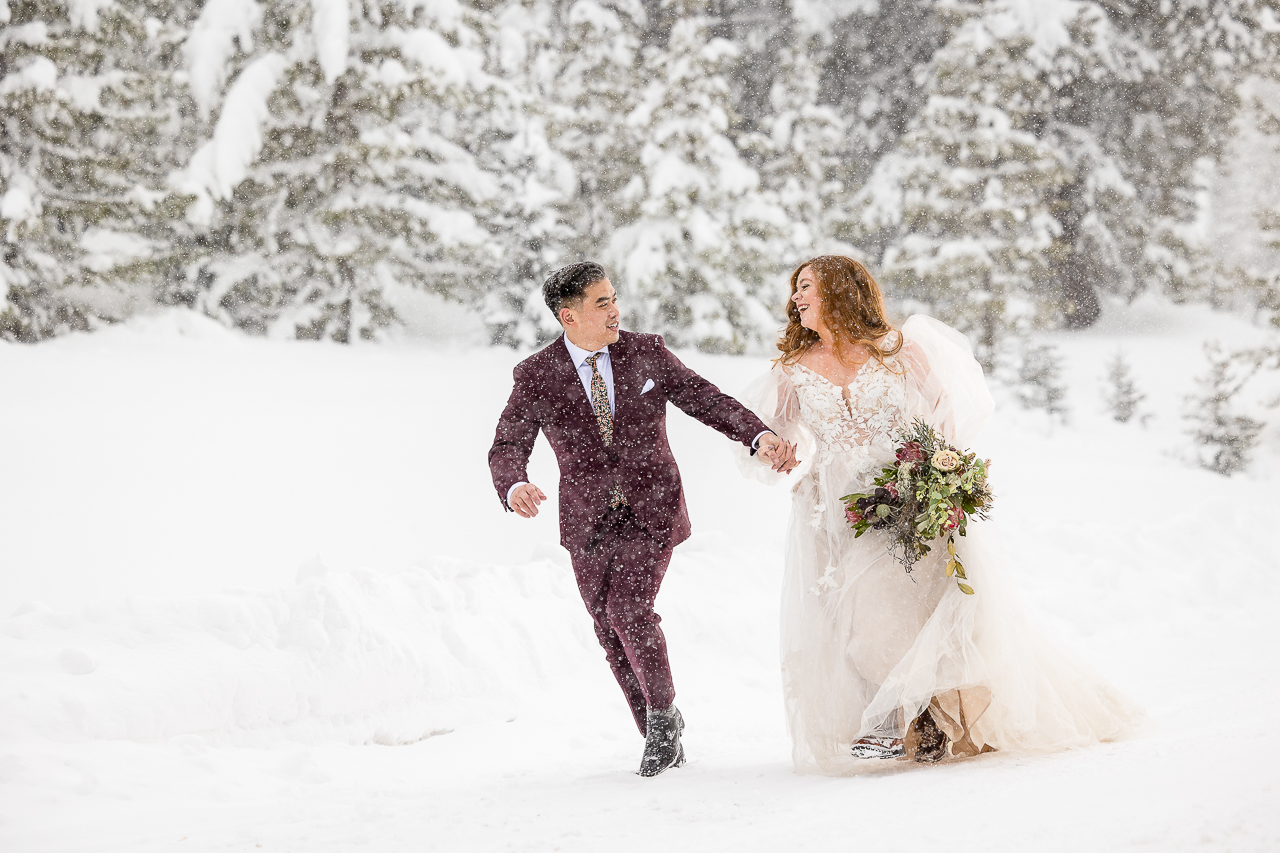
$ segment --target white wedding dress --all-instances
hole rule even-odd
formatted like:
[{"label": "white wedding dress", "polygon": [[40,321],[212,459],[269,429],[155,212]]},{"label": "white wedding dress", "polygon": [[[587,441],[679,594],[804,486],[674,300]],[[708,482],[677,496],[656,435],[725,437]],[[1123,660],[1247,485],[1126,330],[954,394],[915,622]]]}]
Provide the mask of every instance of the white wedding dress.
[{"label": "white wedding dress", "polygon": [[896,434],[919,416],[962,450],[969,447],[994,408],[982,374],[963,335],[930,317],[913,316],[902,326],[903,348],[882,365],[872,358],[844,389],[805,367],[776,365],[749,389],[743,401],[780,435],[798,444],[802,465],[785,478],[757,460],[741,460],[745,472],[766,482],[791,482],[795,494],[787,539],[782,614],[782,674],[795,763],[798,770],[841,775],[875,763],[851,757],[851,743],[864,736],[907,737],[909,724],[927,708],[950,740],[949,754],[969,755],[988,750],[1053,750],[1117,738],[1143,719],[1143,713],[1082,662],[1041,634],[1031,623],[1003,579],[1003,559],[988,522],[970,521],[969,535],[955,540],[975,595],[964,595],[945,574],[945,549],[938,547],[908,573],[888,552],[886,534],[873,530],[856,539],[843,514],[842,495],[869,491],[881,468],[893,462]]}]

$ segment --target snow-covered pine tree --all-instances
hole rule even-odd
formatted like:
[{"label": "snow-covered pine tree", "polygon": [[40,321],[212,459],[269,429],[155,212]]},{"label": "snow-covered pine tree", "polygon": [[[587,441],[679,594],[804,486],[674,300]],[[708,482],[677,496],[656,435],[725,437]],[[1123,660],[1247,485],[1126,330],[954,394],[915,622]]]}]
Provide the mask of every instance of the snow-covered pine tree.
[{"label": "snow-covered pine tree", "polygon": [[[1258,270],[1245,270],[1237,268],[1229,272],[1232,281],[1227,285],[1233,291],[1248,294],[1253,308],[1259,317],[1273,326],[1280,327],[1280,268],[1266,268]],[[1267,243],[1271,248],[1280,249],[1280,214],[1271,210],[1258,211],[1259,228],[1270,238]]]},{"label": "snow-covered pine tree", "polygon": [[767,131],[775,115],[774,89],[784,72],[784,53],[801,48],[800,36],[796,31],[792,3],[787,0],[718,0],[708,6],[712,16],[712,34],[730,41],[740,50],[728,73],[732,102],[737,121],[743,132]]},{"label": "snow-covered pine tree", "polygon": [[1160,289],[1179,298],[1202,298],[1212,293],[1214,272],[1186,239],[1186,226],[1198,212],[1201,174],[1205,159],[1220,156],[1239,105],[1237,88],[1245,77],[1275,53],[1274,35],[1267,35],[1270,0],[1103,0],[1060,5],[1033,13],[1028,5],[1020,9],[1024,27],[1036,26],[1041,34],[1037,66],[1053,94],[1039,120],[1042,135],[1065,153],[1073,176],[1059,194],[1056,217],[1061,227],[1063,251],[1053,261],[1053,276],[1061,298],[1061,317],[1068,327],[1088,326],[1100,315],[1099,291],[1130,298],[1146,289]]},{"label": "snow-covered pine tree", "polygon": [[[856,12],[834,25],[830,56],[854,62],[852,73],[827,76],[825,92],[872,118],[866,127],[855,124],[854,138],[866,138],[868,152],[887,150],[871,180],[883,197],[893,197],[901,177],[893,171],[905,141],[898,139],[890,151],[883,143],[903,123],[916,130],[925,121],[957,38],[968,38],[977,20],[996,39],[1025,42],[1018,71],[1039,95],[1020,107],[1022,128],[1056,151],[1065,168],[1062,181],[1048,200],[1057,232],[1046,275],[1037,288],[1037,302],[1044,313],[1071,327],[1087,326],[1100,314],[1099,291],[1130,297],[1150,287],[1180,296],[1203,297],[1208,266],[1199,261],[1185,238],[1185,225],[1194,214],[1203,158],[1216,156],[1230,133],[1239,80],[1275,54],[1275,4],[1270,0],[1067,0],[1050,5],[998,0],[983,3],[895,0]],[[882,26],[899,57],[883,59],[889,68],[914,51],[913,72],[891,76],[899,91],[886,94],[872,63]],[[893,229],[869,228],[859,235],[859,243],[877,254],[902,235]],[[903,25],[903,16],[920,18],[919,28]],[[958,37],[950,29],[957,18],[966,22]]]},{"label": "snow-covered pine tree", "polygon": [[880,271],[897,296],[918,299],[970,336],[983,367],[993,370],[1002,339],[1010,332],[1031,327],[1044,311],[1038,297],[1050,284],[1052,259],[1061,249],[1061,228],[1054,217],[1056,196],[1070,178],[1062,152],[1037,136],[1036,113],[1048,94],[1028,55],[1034,42],[1016,30],[992,27],[990,21],[974,13],[935,58],[932,88],[923,110],[896,149],[882,160],[860,197],[862,231],[868,242],[888,245]]},{"label": "snow-covered pine tree", "polygon": [[567,247],[571,261],[602,256],[614,232],[637,216],[636,204],[623,198],[628,185],[641,173],[640,153],[643,143],[640,127],[628,121],[644,88],[639,42],[645,21],[644,9],[636,2],[618,2],[605,5],[592,0],[573,0],[562,19],[564,37],[557,49],[557,61],[551,66],[552,74],[542,95],[547,105],[548,135],[557,151],[568,160],[574,171],[574,192],[560,203],[562,219],[571,225],[573,235]]},{"label": "snow-covered pine tree", "polygon": [[516,347],[532,347],[554,338],[561,330],[543,302],[540,287],[550,273],[564,263],[568,255],[566,244],[574,237],[569,226],[560,216],[559,201],[570,194],[573,181],[571,169],[547,141],[545,124],[537,106],[530,105],[529,112],[513,115],[519,130],[480,161],[500,174],[501,193],[484,220],[492,235],[502,264],[487,278],[478,304],[492,343]]},{"label": "snow-covered pine tree", "polygon": [[601,258],[613,232],[635,209],[619,199],[623,189],[639,170],[640,141],[636,129],[625,123],[640,90],[639,43],[645,15],[638,1],[603,4],[593,0],[514,0],[500,16],[499,61],[504,77],[514,82],[525,98],[517,121],[521,132],[501,149],[509,189],[502,194],[508,203],[493,225],[506,245],[507,265],[487,295],[483,312],[496,340],[515,346],[532,346],[551,339],[561,330],[541,300],[541,284],[554,268],[578,260]]},{"label": "snow-covered pine tree", "polygon": [[164,280],[174,274],[173,248],[185,227],[180,216],[181,202],[167,190],[166,177],[191,148],[190,100],[183,84],[172,77],[190,5],[160,0],[122,0],[109,4],[47,0],[0,4],[0,177],[0,283],[6,294],[0,305],[0,337],[28,341],[121,318],[151,299]]},{"label": "snow-covered pine tree", "polygon": [[268,0],[253,34],[254,54],[236,58],[229,46],[239,33],[226,29],[226,49],[205,51],[217,60],[241,66],[235,75],[198,68],[205,77],[231,79],[219,103],[214,132],[175,181],[198,198],[187,215],[205,229],[192,248],[183,298],[228,323],[248,331],[343,341],[371,337],[394,320],[397,299],[407,288],[424,288],[454,299],[477,302],[500,252],[473,212],[494,201],[500,185],[468,149],[500,109],[504,89],[483,69],[484,16],[450,0],[400,5],[349,4],[348,0]]},{"label": "snow-covered pine tree", "polygon": [[1151,73],[1158,63],[1094,3],[1064,4],[1041,12],[1041,20],[1029,17],[1029,6],[1020,14],[1003,12],[1026,32],[1042,27],[1031,57],[1045,93],[1030,121],[1041,138],[1058,149],[1068,166],[1067,178],[1053,198],[1054,216],[1059,228],[1058,251],[1049,259],[1050,275],[1038,297],[1047,315],[1069,327],[1086,327],[1100,315],[1099,291],[1108,291],[1132,297],[1143,260],[1142,246],[1155,234],[1153,217],[1135,207],[1139,194],[1129,177],[1131,166],[1116,149],[1115,136],[1128,131],[1104,128],[1105,121],[1126,120],[1129,113],[1114,103],[1114,93]]},{"label": "snow-covered pine tree", "polygon": [[668,5],[677,15],[665,50],[648,49],[646,71],[651,80],[630,119],[646,139],[641,155],[642,173],[625,189],[622,200],[638,205],[636,220],[614,233],[609,252],[610,267],[619,273],[621,291],[628,300],[630,316],[640,330],[663,333],[673,345],[736,353],[772,337],[780,321],[774,313],[783,297],[779,279],[788,264],[786,213],[759,190],[759,175],[740,156],[730,136],[730,93],[725,74],[737,51],[731,43],[711,36],[705,0],[674,0]]},{"label": "snow-covered pine tree", "polygon": [[[1238,308],[1241,301],[1256,312],[1255,317],[1280,328],[1280,267],[1272,260],[1247,267],[1233,259],[1221,265],[1217,282],[1224,286],[1215,287],[1209,298],[1216,304],[1226,301],[1222,298],[1221,291],[1227,291]],[[1266,239],[1266,246],[1274,250],[1280,250],[1280,210],[1275,209],[1274,205],[1255,198],[1251,203],[1258,230]],[[1267,104],[1260,97],[1253,100],[1253,115],[1258,116],[1256,129],[1265,138],[1270,137],[1271,156],[1280,155],[1280,146],[1275,140],[1280,139],[1280,115],[1274,106]],[[1242,174],[1253,178],[1253,160],[1238,165]],[[1280,79],[1280,64],[1273,63],[1269,74],[1274,79]]]},{"label": "snow-covered pine tree", "polygon": [[[955,14],[950,3],[937,0],[879,0],[873,3],[832,4],[824,7],[828,14],[839,8],[842,13],[829,22],[808,21],[806,26],[817,27],[816,38],[822,49],[815,57],[821,67],[820,103],[833,105],[850,125],[843,160],[853,172],[853,184],[860,187],[881,157],[894,150],[928,99],[929,67],[937,51],[946,44],[962,16]],[[884,247],[863,244],[878,256]]]},{"label": "snow-covered pine tree", "polygon": [[[745,148],[761,176],[763,189],[774,196],[786,213],[789,224],[790,257],[797,263],[813,254],[837,249],[836,241],[849,237],[850,207],[856,170],[845,157],[850,126],[834,107],[820,104],[820,69],[809,55],[809,43],[781,50],[770,97],[771,113],[763,132],[749,134],[739,140],[739,148]],[[839,246],[846,253],[852,248]]]},{"label": "snow-covered pine tree", "polygon": [[480,165],[498,176],[501,191],[480,213],[485,226],[493,236],[498,264],[486,277],[477,305],[493,343],[526,348],[547,340],[559,330],[540,299],[540,285],[564,257],[564,243],[571,233],[557,215],[555,203],[569,192],[571,178],[568,165],[547,141],[545,103],[539,93],[540,80],[546,76],[556,34],[554,0],[511,0],[494,8],[495,24],[487,40],[488,68],[505,82],[504,97],[469,147],[476,152]]},{"label": "snow-covered pine tree", "polygon": [[1054,261],[1054,277],[1061,294],[1062,319],[1070,327],[1088,326],[1101,313],[1098,292],[1111,292],[1129,298],[1148,288],[1161,289],[1178,297],[1203,296],[1208,289],[1209,266],[1198,259],[1185,237],[1185,226],[1198,211],[1199,173],[1205,158],[1219,156],[1238,105],[1236,86],[1270,50],[1261,13],[1268,2],[1237,0],[1138,2],[1104,0],[1061,7],[1058,21],[1048,21],[1062,36],[1040,51],[1041,74],[1054,92],[1041,119],[1042,133],[1066,154],[1073,176],[1059,194],[1058,213],[1064,250]]},{"label": "snow-covered pine tree", "polygon": [[[1091,75],[1061,94],[1065,113],[1073,114],[1072,124],[1088,127],[1119,165],[1124,179],[1131,187],[1131,201],[1124,212],[1127,227],[1113,227],[1115,253],[1127,261],[1125,274],[1101,277],[1101,287],[1128,295],[1150,288],[1160,288],[1178,298],[1203,298],[1211,285],[1200,272],[1209,268],[1196,260],[1181,232],[1198,212],[1199,173],[1203,158],[1218,158],[1233,131],[1231,124],[1240,106],[1239,86],[1248,75],[1274,59],[1277,45],[1277,3],[1267,0],[1098,0],[1114,33],[1132,43],[1135,73],[1109,76]],[[1094,29],[1093,37],[1112,38],[1107,32]]]}]

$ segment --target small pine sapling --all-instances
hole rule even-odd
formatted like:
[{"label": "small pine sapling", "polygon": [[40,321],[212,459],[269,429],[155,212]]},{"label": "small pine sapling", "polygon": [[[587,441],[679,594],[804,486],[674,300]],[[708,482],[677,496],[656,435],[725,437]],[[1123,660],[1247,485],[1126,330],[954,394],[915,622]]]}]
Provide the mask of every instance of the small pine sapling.
[{"label": "small pine sapling", "polygon": [[1280,369],[1280,348],[1254,348],[1226,354],[1216,342],[1205,345],[1205,352],[1210,365],[1209,371],[1197,380],[1198,392],[1189,396],[1186,418],[1189,423],[1189,433],[1201,450],[1200,462],[1204,467],[1224,475],[1230,475],[1246,469],[1264,423],[1233,411],[1240,391],[1261,369]]},{"label": "small pine sapling", "polygon": [[[1140,404],[1147,396],[1138,391],[1133,381],[1130,368],[1121,353],[1117,353],[1111,364],[1108,375],[1109,386],[1105,396],[1105,400],[1113,417],[1117,422],[1126,423],[1139,413]],[[1145,416],[1139,419],[1145,420]]]},{"label": "small pine sapling", "polygon": [[1018,400],[1025,409],[1042,409],[1052,416],[1057,416],[1065,420],[1067,410],[1065,405],[1066,389],[1062,382],[1060,359],[1052,346],[1041,345],[1028,348],[1024,351],[1018,371]]}]

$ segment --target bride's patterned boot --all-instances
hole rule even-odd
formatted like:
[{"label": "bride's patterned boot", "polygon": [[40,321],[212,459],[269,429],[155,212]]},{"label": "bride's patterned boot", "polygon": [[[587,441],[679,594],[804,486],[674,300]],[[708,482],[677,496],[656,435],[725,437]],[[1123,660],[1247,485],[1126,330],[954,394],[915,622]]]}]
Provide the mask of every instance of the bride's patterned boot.
[{"label": "bride's patterned boot", "polygon": [[861,759],[896,759],[902,757],[905,753],[902,739],[880,736],[869,736],[860,739],[851,746],[851,753],[854,758]]},{"label": "bride's patterned boot", "polygon": [[678,767],[684,764],[685,756],[680,737],[684,727],[683,719],[678,709],[673,705],[665,710],[648,709],[646,717],[646,743],[641,765],[638,774],[643,777],[650,777],[658,775],[671,767]]}]

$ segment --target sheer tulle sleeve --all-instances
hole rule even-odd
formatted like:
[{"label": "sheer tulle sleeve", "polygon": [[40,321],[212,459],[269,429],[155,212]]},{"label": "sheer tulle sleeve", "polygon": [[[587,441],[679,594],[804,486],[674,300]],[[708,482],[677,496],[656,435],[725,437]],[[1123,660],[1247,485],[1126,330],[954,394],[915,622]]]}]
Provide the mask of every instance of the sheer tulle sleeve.
[{"label": "sheer tulle sleeve", "polygon": [[812,433],[804,424],[800,416],[798,397],[787,368],[775,364],[767,373],[751,383],[742,395],[741,402],[754,412],[768,427],[781,437],[797,445],[797,456],[801,464],[788,475],[776,473],[760,457],[751,455],[745,448],[735,448],[735,457],[744,476],[770,485],[800,478],[811,465],[817,444]]},{"label": "sheer tulle sleeve", "polygon": [[906,413],[911,418],[920,418],[942,432],[949,442],[962,450],[970,446],[994,410],[994,403],[986,384],[981,367],[975,359],[968,341],[964,335],[935,319],[921,315],[913,315],[902,325],[903,345],[898,357],[906,368]]}]

